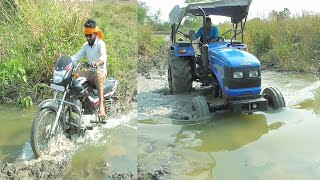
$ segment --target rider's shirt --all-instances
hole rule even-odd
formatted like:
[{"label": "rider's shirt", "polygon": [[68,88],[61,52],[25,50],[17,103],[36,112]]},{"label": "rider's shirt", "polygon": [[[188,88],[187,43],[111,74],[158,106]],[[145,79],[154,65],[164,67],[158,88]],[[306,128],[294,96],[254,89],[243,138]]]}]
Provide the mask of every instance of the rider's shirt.
[{"label": "rider's shirt", "polygon": [[106,74],[107,70],[107,57],[106,46],[103,40],[96,38],[96,39],[92,47],[87,43],[89,42],[84,43],[83,47],[73,56],[71,58],[73,62],[77,62],[82,58],[85,56],[88,58],[88,63],[90,64],[94,61],[104,60],[104,64],[99,66],[99,69],[103,70]]},{"label": "rider's shirt", "polygon": [[[208,36],[208,39],[213,38],[215,40],[217,40],[218,36],[219,36],[217,27],[213,26],[212,25],[211,30],[210,32],[207,32]],[[204,33],[204,27],[201,27],[197,32],[195,35],[196,39],[197,38],[201,37]]]}]

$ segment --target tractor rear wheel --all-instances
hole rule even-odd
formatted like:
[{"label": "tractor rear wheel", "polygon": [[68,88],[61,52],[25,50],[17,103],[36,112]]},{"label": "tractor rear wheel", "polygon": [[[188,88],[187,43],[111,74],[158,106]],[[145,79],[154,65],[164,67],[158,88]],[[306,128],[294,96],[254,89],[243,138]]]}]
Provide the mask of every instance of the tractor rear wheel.
[{"label": "tractor rear wheel", "polygon": [[269,87],[267,88],[265,88],[262,93],[264,98],[268,100],[268,106],[272,107],[275,110],[286,106],[284,98],[281,93],[277,88]]},{"label": "tractor rear wheel", "polygon": [[192,89],[192,75],[191,68],[190,64],[191,64],[190,59],[185,57],[173,57],[171,56],[169,61],[168,72],[168,79],[169,89],[171,94],[176,94],[188,92]]}]

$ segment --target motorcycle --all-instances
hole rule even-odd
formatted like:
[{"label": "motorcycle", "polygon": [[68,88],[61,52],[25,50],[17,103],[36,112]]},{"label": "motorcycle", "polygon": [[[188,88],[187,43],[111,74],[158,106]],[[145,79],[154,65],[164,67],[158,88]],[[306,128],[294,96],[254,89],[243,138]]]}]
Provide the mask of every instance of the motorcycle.
[{"label": "motorcycle", "polygon": [[[81,63],[73,64],[71,57],[63,55],[59,58],[56,63],[54,72],[50,87],[54,92],[53,99],[46,99],[39,104],[40,109],[33,121],[31,132],[31,146],[36,158],[46,154],[49,154],[52,141],[54,141],[57,136],[62,134],[69,138],[75,134],[81,136],[85,135],[86,130],[92,130],[95,125],[107,123],[104,119],[100,119],[98,115],[99,107],[99,102],[98,93],[96,87],[90,83],[88,79],[79,76],[78,72],[80,68],[89,68],[89,71],[94,71],[97,69],[90,67],[88,63]],[[117,111],[116,104],[117,97],[114,95],[118,85],[118,81],[114,78],[108,77],[105,82],[104,93],[104,103],[107,119],[115,116]],[[92,118],[85,118],[88,116]]]}]

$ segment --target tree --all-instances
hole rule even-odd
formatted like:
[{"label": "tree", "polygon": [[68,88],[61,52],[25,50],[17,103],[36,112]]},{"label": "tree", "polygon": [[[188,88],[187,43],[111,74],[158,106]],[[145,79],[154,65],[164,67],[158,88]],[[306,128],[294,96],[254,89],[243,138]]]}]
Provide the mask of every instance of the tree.
[{"label": "tree", "polygon": [[154,14],[153,14],[151,18],[154,24],[160,23],[161,21],[160,16],[161,18],[161,10],[160,9]]},{"label": "tree", "polygon": [[149,22],[150,18],[147,14],[148,9],[146,3],[144,2],[138,1],[137,13],[137,17],[138,23],[143,24],[145,24],[148,20]]},{"label": "tree", "polygon": [[272,20],[276,20],[277,22],[280,21],[287,19],[291,18],[290,17],[291,12],[290,11],[288,8],[284,8],[284,10],[282,11],[278,11],[272,10],[269,14],[269,18]]}]

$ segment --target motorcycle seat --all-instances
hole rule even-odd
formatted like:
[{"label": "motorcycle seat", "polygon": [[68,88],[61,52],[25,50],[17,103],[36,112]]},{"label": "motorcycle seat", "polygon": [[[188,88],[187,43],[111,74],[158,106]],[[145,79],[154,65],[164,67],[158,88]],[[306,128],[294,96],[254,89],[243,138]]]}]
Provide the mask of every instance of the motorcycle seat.
[{"label": "motorcycle seat", "polygon": [[[104,92],[104,96],[109,96],[111,92],[112,94],[113,92],[117,86],[118,82],[115,78],[109,77],[108,77],[105,82]],[[95,86],[93,90],[94,95],[98,96],[98,92]]]}]

